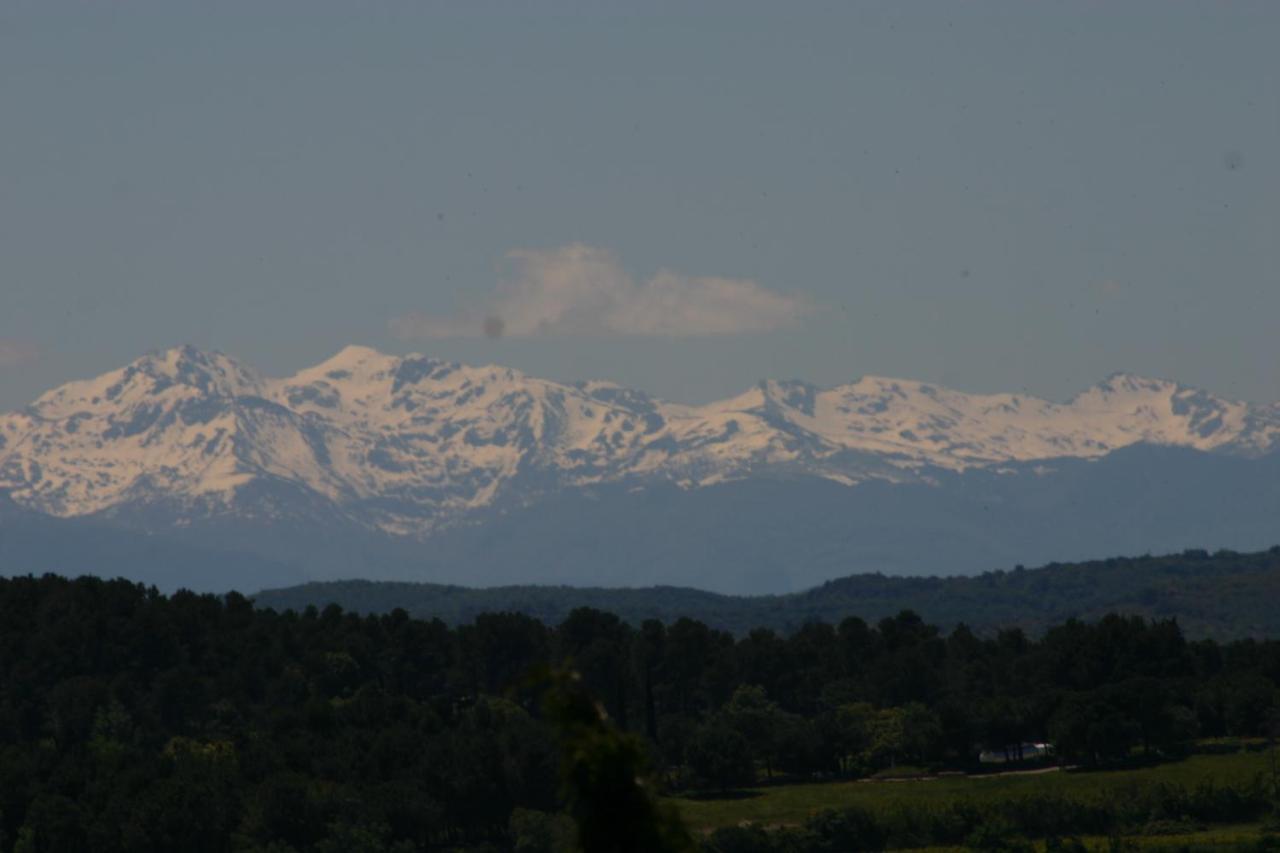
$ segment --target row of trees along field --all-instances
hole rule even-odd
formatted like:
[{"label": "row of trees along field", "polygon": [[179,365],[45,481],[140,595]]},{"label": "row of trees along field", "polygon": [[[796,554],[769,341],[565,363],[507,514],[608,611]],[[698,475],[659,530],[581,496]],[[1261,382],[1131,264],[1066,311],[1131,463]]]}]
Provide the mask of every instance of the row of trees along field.
[{"label": "row of trees along field", "polygon": [[[1110,616],[1092,624],[1067,622],[1033,638],[1015,630],[981,637],[961,625],[945,633],[907,611],[871,626],[856,618],[808,625],[786,637],[761,629],[736,638],[690,619],[630,626],[609,613],[583,608],[553,627],[515,613],[486,614],[456,629],[405,615],[357,616],[334,606],[297,613],[260,610],[242,595],[161,594],[128,582],[50,577],[0,579],[0,851],[553,849],[566,813],[620,766],[647,764],[668,791],[719,790],[774,778],[853,778],[903,764],[931,768],[972,766],[980,749],[1031,740],[1052,740],[1062,760],[1087,765],[1176,754],[1197,737],[1265,734],[1280,709],[1280,641],[1187,642],[1175,622]],[[597,697],[608,723],[568,729],[553,708],[575,706],[547,690],[555,672],[573,672],[573,695]]]}]

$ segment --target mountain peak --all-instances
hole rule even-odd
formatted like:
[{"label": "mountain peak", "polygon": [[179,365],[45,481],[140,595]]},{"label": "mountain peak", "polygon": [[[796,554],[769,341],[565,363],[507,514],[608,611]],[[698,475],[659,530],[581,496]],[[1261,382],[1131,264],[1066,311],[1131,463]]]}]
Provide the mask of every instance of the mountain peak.
[{"label": "mountain peak", "polygon": [[282,381],[289,385],[302,385],[317,382],[325,383],[340,382],[348,380],[366,381],[373,376],[391,371],[401,359],[381,352],[373,348],[360,345],[348,345],[327,359],[319,363],[302,369],[292,376]]},{"label": "mountain peak", "polygon": [[1124,406],[1144,400],[1167,399],[1192,396],[1202,400],[1213,400],[1224,405],[1235,405],[1234,401],[1230,401],[1172,380],[1150,377],[1123,371],[1117,371],[1075,395],[1067,402],[1067,406]]},{"label": "mountain peak", "polygon": [[927,387],[925,383],[915,380],[905,379],[897,377],[874,375],[863,375],[847,387],[869,392],[881,392],[887,390],[899,391],[906,390],[917,390],[923,387]]},{"label": "mountain peak", "polygon": [[1164,391],[1171,389],[1182,389],[1180,383],[1169,380],[1145,376],[1124,371],[1114,371],[1092,387],[1108,392],[1121,393]]},{"label": "mountain peak", "polygon": [[1280,408],[1232,402],[1174,383],[1117,372],[1065,404],[1017,394],[969,394],[924,382],[871,375],[828,390],[797,380],[764,380],[736,397],[699,406],[675,405],[606,381],[563,384],[495,365],[467,366],[414,354],[400,357],[355,344],[288,378],[267,381],[222,353],[181,346],[149,354],[113,372],[51,390],[26,412],[0,416],[0,484],[22,505],[73,516],[139,500],[228,495],[247,482],[286,483],[384,530],[423,534],[504,499],[520,500],[561,488],[659,479],[689,488],[774,472],[822,477],[849,484],[871,479],[910,480],[929,470],[961,470],[1065,457],[1096,458],[1140,442],[1256,456],[1280,446]]},{"label": "mountain peak", "polygon": [[181,384],[193,386],[205,391],[233,396],[238,394],[256,392],[261,379],[255,371],[217,350],[201,350],[189,344],[185,344],[145,356],[132,363],[130,367],[155,378],[165,378]]},{"label": "mountain peak", "polygon": [[256,372],[219,351],[203,351],[188,344],[148,353],[121,368],[91,379],[69,382],[42,395],[31,406],[32,411],[42,418],[66,417],[76,412],[92,411],[105,406],[124,405],[161,394],[173,387],[184,387],[196,395],[218,397],[256,396],[262,393],[262,379]]},{"label": "mountain peak", "polygon": [[375,360],[384,361],[393,357],[373,348],[363,345],[353,344],[343,348],[321,364],[326,367],[332,369],[348,368]]}]

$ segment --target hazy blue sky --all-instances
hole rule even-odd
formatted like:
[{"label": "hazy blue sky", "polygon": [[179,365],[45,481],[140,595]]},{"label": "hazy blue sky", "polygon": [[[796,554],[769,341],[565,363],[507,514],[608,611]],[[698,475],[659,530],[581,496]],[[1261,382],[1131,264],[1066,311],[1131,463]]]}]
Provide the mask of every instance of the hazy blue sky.
[{"label": "hazy blue sky", "polygon": [[1025,390],[1061,399],[1117,369],[1174,378],[1247,399],[1280,399],[1280,3],[789,3],[567,4],[244,2],[6,2],[0,5],[0,409],[21,405],[52,384],[117,366],[148,350],[185,342],[224,350],[276,375],[319,360],[349,342],[479,362],[494,361],[555,378],[610,377],[681,401],[734,394],[759,377],[800,377],[831,385],[874,373],[925,379],[969,390]]}]

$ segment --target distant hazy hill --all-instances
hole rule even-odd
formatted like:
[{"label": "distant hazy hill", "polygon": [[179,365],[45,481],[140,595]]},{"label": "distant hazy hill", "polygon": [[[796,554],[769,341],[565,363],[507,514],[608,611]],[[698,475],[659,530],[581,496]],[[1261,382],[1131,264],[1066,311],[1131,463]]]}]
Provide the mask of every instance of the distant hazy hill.
[{"label": "distant hazy hill", "polygon": [[296,567],[244,550],[182,542],[170,537],[113,527],[94,520],[55,518],[16,507],[0,492],[0,576],[53,573],[68,576],[91,574],[107,578],[124,577],[169,591],[182,587],[199,591],[220,592],[258,588],[264,584],[300,583],[309,577]]},{"label": "distant hazy hill", "polygon": [[1072,617],[1092,619],[1111,611],[1178,619],[1189,637],[1280,637],[1280,546],[1255,553],[1188,551],[1177,555],[1114,559],[987,573],[973,577],[888,577],[881,575],[856,575],[832,581],[804,592],[777,596],[727,596],[681,587],[615,589],[554,586],[511,586],[479,589],[433,584],[358,581],[315,583],[258,593],[255,600],[260,607],[299,609],[336,603],[345,609],[360,612],[385,612],[399,607],[422,619],[436,617],[450,623],[468,622],[482,612],[521,611],[553,624],[576,607],[588,606],[617,613],[633,625],[650,617],[669,622],[685,615],[740,634],[758,626],[787,631],[811,620],[835,622],[852,615],[872,621],[911,608],[927,621],[949,627],[961,621],[984,632],[1013,625],[1032,631]]}]

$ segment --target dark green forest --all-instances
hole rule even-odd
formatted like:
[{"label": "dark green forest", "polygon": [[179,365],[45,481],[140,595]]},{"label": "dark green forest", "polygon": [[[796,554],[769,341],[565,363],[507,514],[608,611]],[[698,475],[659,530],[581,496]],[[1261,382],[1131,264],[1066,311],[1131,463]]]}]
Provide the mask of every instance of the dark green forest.
[{"label": "dark green forest", "polygon": [[1192,638],[1280,637],[1280,546],[1255,553],[1191,550],[1174,555],[1111,559],[957,577],[892,577],[879,574],[851,575],[800,593],[776,596],[727,596],[689,588],[661,587],[627,589],[524,586],[477,588],[421,583],[346,581],[307,584],[257,593],[255,600],[262,606],[283,609],[336,604],[360,613],[388,613],[399,606],[418,618],[438,618],[449,624],[468,623],[481,613],[511,611],[524,613],[548,623],[559,623],[575,608],[586,606],[613,612],[635,627],[650,618],[668,622],[687,616],[738,635],[760,626],[791,633],[811,621],[837,622],[853,614],[871,622],[909,608],[930,622],[949,628],[961,623],[980,633],[1015,626],[1034,634],[1072,618],[1094,620],[1114,611],[1159,619],[1177,617],[1183,632]]},{"label": "dark green forest", "polygon": [[[1280,641],[1189,641],[1175,621],[1116,616],[1053,626],[1035,638],[1016,628],[981,636],[963,625],[944,633],[908,610],[871,624],[855,616],[833,623],[814,621],[786,635],[763,627],[736,636],[689,618],[631,626],[612,613],[581,607],[553,626],[519,613],[490,613],[456,627],[406,614],[358,615],[333,606],[283,612],[257,607],[243,595],[162,594],[131,582],[49,577],[0,579],[0,851],[565,850],[737,849],[730,833],[690,841],[654,794],[715,795],[752,783],[857,778],[902,765],[974,770],[979,749],[1035,740],[1054,741],[1060,761],[1091,767],[1175,758],[1199,737],[1268,735],[1280,709]],[[789,850],[874,849],[893,840],[868,814],[844,813],[822,819],[786,843]],[[1257,819],[1274,798],[1261,784],[1246,789],[1165,791],[1183,809],[1215,819]],[[1053,831],[1113,830],[1122,813],[1065,813]],[[945,820],[926,841],[963,840],[985,824],[979,812]],[[862,839],[856,849],[830,840],[850,831]]]}]

